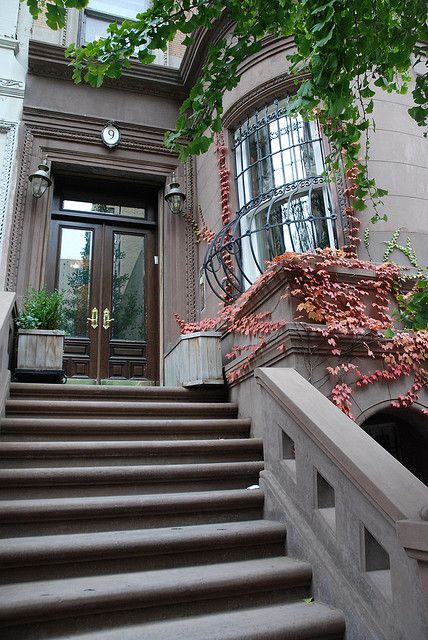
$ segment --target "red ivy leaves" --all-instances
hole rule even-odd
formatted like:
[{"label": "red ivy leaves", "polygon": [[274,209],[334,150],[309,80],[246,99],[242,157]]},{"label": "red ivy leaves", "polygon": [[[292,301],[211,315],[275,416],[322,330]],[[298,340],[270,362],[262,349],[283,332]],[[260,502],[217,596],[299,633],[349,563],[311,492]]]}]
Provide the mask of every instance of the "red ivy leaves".
[{"label": "red ivy leaves", "polygon": [[[385,343],[383,333],[393,325],[389,312],[389,304],[400,275],[399,268],[391,263],[375,264],[347,256],[344,251],[336,251],[328,248],[310,253],[296,254],[288,252],[269,263],[266,270],[236,302],[223,308],[218,317],[204,320],[198,323],[186,323],[177,317],[182,333],[201,331],[217,328],[221,325],[227,331],[260,340],[255,344],[235,346],[228,355],[231,360],[244,353],[248,354],[239,367],[228,375],[228,381],[232,382],[248,369],[251,363],[266,344],[266,337],[287,325],[285,320],[271,320],[271,313],[245,313],[245,305],[259,291],[280,274],[286,273],[285,282],[290,283],[290,290],[283,293],[282,298],[289,296],[298,301],[297,310],[304,313],[296,319],[320,323],[318,328],[312,324],[312,329],[317,330],[326,338],[333,356],[341,356],[337,343],[341,336],[366,336],[365,346],[369,357],[380,357],[383,367],[372,372],[362,372],[351,362],[343,362],[334,367],[326,367],[330,375],[345,378],[339,381],[332,390],[331,399],[343,412],[351,417],[352,387],[363,388],[370,384],[392,382],[412,374],[414,382],[408,392],[400,396],[392,405],[398,407],[407,407],[416,400],[421,389],[428,384],[428,330],[415,332],[396,331],[392,339]],[[371,272],[372,277],[354,275],[357,269]],[[286,346],[282,343],[277,349],[284,351]]]}]

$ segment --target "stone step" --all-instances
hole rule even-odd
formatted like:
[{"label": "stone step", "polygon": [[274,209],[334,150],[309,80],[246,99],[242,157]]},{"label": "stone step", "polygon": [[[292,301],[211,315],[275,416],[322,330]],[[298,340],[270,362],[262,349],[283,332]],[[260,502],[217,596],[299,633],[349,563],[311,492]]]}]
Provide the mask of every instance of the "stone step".
[{"label": "stone step", "polygon": [[114,401],[119,399],[128,401],[171,402],[225,402],[227,393],[225,388],[221,386],[198,388],[143,386],[135,386],[72,384],[62,384],[12,383],[10,387],[10,398],[15,399],[90,400],[99,400]]},{"label": "stone step", "polygon": [[38,580],[158,569],[163,568],[260,558],[279,555],[285,551],[285,525],[271,521],[257,520],[253,521],[151,529],[146,529],[65,535],[4,539],[0,547],[1,583],[34,580],[35,573]]},{"label": "stone step", "polygon": [[35,500],[11,500],[2,502],[0,510],[0,534],[3,538],[78,533],[100,531],[114,531],[131,529],[181,526],[198,524],[253,520],[261,517],[264,499],[262,491],[258,489],[252,490],[232,490],[163,494],[157,495],[113,496]]},{"label": "stone step", "polygon": [[140,419],[145,417],[156,416],[160,418],[170,417],[205,418],[233,418],[237,416],[237,405],[233,403],[181,402],[140,402],[96,400],[65,400],[11,399],[6,402],[5,412],[8,417],[16,416],[47,417],[65,417],[82,416],[86,418],[90,416],[116,418],[126,417]]},{"label": "stone step", "polygon": [[232,600],[237,608],[239,601],[246,604],[249,596],[253,605],[259,604],[258,595],[274,592],[289,600],[301,597],[308,590],[311,580],[311,567],[307,563],[284,557],[272,558],[148,571],[52,580],[13,584],[0,587],[0,627],[10,627],[5,637],[19,638],[19,627],[15,634],[12,626],[42,621],[57,620],[60,630],[62,620],[76,616],[83,617],[95,614],[105,614],[110,620],[114,620],[114,612],[127,611],[132,623],[132,611],[137,610],[141,619],[145,611],[155,607],[157,611],[157,619],[166,619],[175,616],[177,609],[184,615],[202,614],[210,610],[210,602],[219,600],[223,604]]},{"label": "stone step", "polygon": [[98,438],[105,440],[131,440],[140,439],[149,440],[172,439],[176,440],[195,439],[230,438],[244,438],[249,436],[251,422],[247,419],[179,419],[170,418],[162,420],[118,419],[113,420],[108,418],[98,419],[34,418],[3,418],[1,422],[2,441],[18,440],[61,441],[66,439],[80,441]]},{"label": "stone step", "polygon": [[44,442],[0,442],[0,468],[63,467],[73,466],[130,465],[162,464],[261,460],[263,456],[263,439],[238,439],[196,440],[130,441]]},{"label": "stone step", "polygon": [[[345,629],[344,618],[341,612],[325,605],[316,603],[293,602],[282,604],[237,610],[138,625],[127,625],[119,628],[105,628],[92,632],[69,635],[55,635],[55,640],[130,640],[341,640]],[[41,636],[20,636],[20,640],[26,638],[36,640]]]},{"label": "stone step", "polygon": [[263,462],[259,461],[218,463],[124,466],[77,467],[56,468],[0,469],[0,499],[11,499],[109,495],[149,494],[163,492],[199,491],[226,488],[245,488],[258,482],[259,473],[263,468]]}]

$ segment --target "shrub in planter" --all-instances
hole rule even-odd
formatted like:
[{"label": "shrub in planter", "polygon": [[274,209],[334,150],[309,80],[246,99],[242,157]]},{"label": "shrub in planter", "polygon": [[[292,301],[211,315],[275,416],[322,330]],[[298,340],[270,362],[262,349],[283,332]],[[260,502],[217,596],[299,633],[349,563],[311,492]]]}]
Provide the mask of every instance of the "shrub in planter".
[{"label": "shrub in planter", "polygon": [[[54,372],[62,372],[63,345],[64,341],[64,332],[60,329],[63,317],[63,297],[60,292],[54,291],[50,293],[43,289],[39,291],[31,289],[25,297],[23,303],[22,310],[17,319],[16,323],[18,327],[18,360],[16,373],[18,379],[24,379],[25,372],[29,373],[44,372],[48,374]],[[27,374],[26,380],[30,379]]]},{"label": "shrub in planter", "polygon": [[17,319],[16,324],[21,329],[34,329],[59,330],[61,326],[63,318],[63,309],[62,311],[63,298],[62,294],[56,290],[50,293],[43,289],[39,291],[33,288],[28,292],[23,301],[23,305],[22,310]]}]

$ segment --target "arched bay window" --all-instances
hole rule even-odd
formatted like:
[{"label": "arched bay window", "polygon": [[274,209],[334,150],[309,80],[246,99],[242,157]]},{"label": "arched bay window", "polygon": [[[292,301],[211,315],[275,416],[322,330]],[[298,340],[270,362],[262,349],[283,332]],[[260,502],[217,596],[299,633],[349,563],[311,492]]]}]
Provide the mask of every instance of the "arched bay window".
[{"label": "arched bay window", "polygon": [[[291,117],[286,114],[287,97],[256,111],[236,128],[233,135],[233,148],[235,163],[235,176],[239,209],[235,219],[220,231],[211,244],[206,256],[204,267],[208,282],[216,294],[222,298],[237,298],[264,270],[267,261],[288,251],[299,253],[329,246],[333,248],[338,246],[336,223],[338,216],[333,204],[330,189],[323,174],[325,169],[322,137],[317,121],[305,122],[299,116]],[[233,260],[224,260],[228,254]]]},{"label": "arched bay window", "polygon": [[321,135],[317,121],[305,122],[299,117],[290,117],[285,114],[286,99],[274,103],[255,113],[237,128],[234,134],[234,144],[236,179],[242,234],[251,233],[243,238],[243,253],[244,271],[252,282],[264,267],[264,262],[287,251],[304,252],[327,246],[336,247],[335,218],[329,189],[324,180],[324,159]]}]

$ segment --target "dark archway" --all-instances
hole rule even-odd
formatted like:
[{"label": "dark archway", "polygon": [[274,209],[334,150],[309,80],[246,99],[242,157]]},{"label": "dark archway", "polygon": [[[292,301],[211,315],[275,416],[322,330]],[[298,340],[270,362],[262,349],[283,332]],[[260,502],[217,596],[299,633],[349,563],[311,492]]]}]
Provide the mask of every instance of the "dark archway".
[{"label": "dark archway", "polygon": [[369,417],[361,426],[367,433],[417,477],[428,486],[428,419],[421,412],[409,409],[391,409],[381,410]]}]

